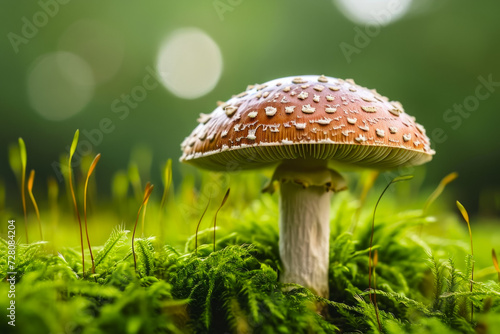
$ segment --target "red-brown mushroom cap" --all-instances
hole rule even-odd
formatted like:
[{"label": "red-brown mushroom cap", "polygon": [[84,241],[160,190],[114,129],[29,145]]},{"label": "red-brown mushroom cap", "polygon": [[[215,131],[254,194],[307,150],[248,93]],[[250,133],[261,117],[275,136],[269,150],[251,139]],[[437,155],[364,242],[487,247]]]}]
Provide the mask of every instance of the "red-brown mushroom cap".
[{"label": "red-brown mushroom cap", "polygon": [[375,168],[391,168],[407,165],[420,165],[430,160],[435,152],[431,149],[424,127],[415,122],[415,118],[405,113],[399,102],[392,102],[375,91],[357,85],[350,79],[345,80],[322,76],[285,77],[259,85],[249,86],[247,90],[222,103],[210,114],[200,114],[199,125],[181,145],[183,153],[181,161],[211,170],[225,170],[236,163],[240,169],[259,168],[286,160],[302,158],[306,159],[333,160],[350,164]]}]

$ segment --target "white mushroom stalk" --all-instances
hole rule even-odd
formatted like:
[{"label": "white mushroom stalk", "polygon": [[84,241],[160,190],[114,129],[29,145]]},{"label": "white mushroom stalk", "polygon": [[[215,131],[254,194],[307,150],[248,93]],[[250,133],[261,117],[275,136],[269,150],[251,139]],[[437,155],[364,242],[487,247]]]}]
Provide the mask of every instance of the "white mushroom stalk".
[{"label": "white mushroom stalk", "polygon": [[[308,165],[295,162],[284,162],[276,170],[272,179],[280,181],[280,217],[279,228],[280,232],[279,247],[283,270],[280,274],[280,281],[284,283],[294,283],[302,285],[310,289],[318,295],[327,298],[329,294],[328,281],[329,255],[330,225],[330,209],[332,193],[346,189],[346,184],[343,178],[336,172],[326,167],[326,162],[304,160]],[[270,186],[264,190],[272,191],[274,187]]]}]

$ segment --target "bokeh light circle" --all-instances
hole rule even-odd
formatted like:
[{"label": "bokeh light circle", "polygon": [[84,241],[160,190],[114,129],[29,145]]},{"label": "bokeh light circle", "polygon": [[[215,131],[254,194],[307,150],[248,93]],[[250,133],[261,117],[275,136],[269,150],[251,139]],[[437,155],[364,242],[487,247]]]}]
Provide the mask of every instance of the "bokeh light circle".
[{"label": "bokeh light circle", "polygon": [[83,59],[76,55],[68,52],[55,52],[43,56],[36,60],[32,69],[28,74],[27,83],[27,87],[29,102],[33,109],[43,117],[49,120],[58,121],[70,118],[82,110],[89,102],[93,96],[94,88],[94,80],[91,67]]},{"label": "bokeh light circle", "polygon": [[200,29],[194,28],[183,28],[173,32],[163,43],[158,54],[157,61],[157,69],[163,84],[170,91],[174,94],[182,98],[189,99],[194,99],[203,96],[212,90],[216,85],[222,72],[223,64],[222,55],[218,46],[213,39]]},{"label": "bokeh light circle", "polygon": [[344,15],[349,19],[357,24],[376,25],[380,25],[382,26],[387,25],[403,17],[409,10],[413,0],[334,0],[334,2]]}]

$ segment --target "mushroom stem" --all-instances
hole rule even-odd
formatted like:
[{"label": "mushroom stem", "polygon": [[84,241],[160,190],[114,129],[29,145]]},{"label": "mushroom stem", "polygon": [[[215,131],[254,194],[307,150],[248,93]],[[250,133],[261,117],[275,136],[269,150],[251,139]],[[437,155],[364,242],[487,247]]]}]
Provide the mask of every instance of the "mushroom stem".
[{"label": "mushroom stem", "polygon": [[330,223],[330,201],[333,193],[346,189],[346,183],[342,176],[335,171],[328,168],[326,162],[313,159],[306,159],[294,161],[285,161],[275,170],[272,180],[265,191],[273,191],[273,181],[280,180],[280,237],[279,242],[280,256],[283,267],[283,271],[280,276],[280,281],[284,283],[294,283],[303,285],[322,297],[328,298],[329,291],[328,282]]},{"label": "mushroom stem", "polygon": [[330,225],[329,221],[331,192],[326,191],[324,186],[314,186],[304,187],[294,182],[285,182],[281,184],[280,209],[280,237],[279,245],[280,255],[283,267],[283,272],[280,276],[280,281],[284,283],[295,283],[305,286],[320,296],[327,298],[329,294],[328,281],[329,251]]}]

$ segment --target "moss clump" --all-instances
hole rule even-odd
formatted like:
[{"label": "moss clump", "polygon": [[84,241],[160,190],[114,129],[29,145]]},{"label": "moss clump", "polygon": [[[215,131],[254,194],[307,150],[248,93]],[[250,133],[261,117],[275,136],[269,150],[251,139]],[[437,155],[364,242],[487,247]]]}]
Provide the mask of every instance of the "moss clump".
[{"label": "moss clump", "polygon": [[[408,192],[410,182],[399,183],[380,203],[372,233],[373,212],[378,196],[369,196],[360,201],[363,185],[350,180],[351,191],[336,196],[332,209],[336,214],[331,221],[329,284],[330,295],[328,299],[319,298],[303,287],[279,282],[280,269],[277,221],[277,198],[269,195],[257,195],[263,180],[252,174],[230,176],[232,180],[216,174],[203,174],[201,183],[187,175],[174,194],[172,190],[164,191],[161,201],[152,195],[148,207],[148,217],[142,216],[146,232],[134,239],[135,257],[132,251],[132,236],[123,224],[111,230],[110,215],[89,214],[89,233],[94,241],[102,239],[99,231],[108,231],[102,246],[93,246],[94,269],[82,265],[80,237],[69,206],[58,205],[59,228],[44,225],[48,235],[70,239],[73,247],[63,247],[52,240],[16,245],[16,330],[21,333],[343,333],[353,332],[374,333],[486,333],[500,326],[500,287],[489,248],[486,252],[480,241],[489,237],[487,230],[476,234],[474,258],[470,254],[466,226],[456,215],[441,207],[429,210],[429,202],[416,196],[402,204],[400,195]],[[8,276],[8,240],[0,237],[0,308],[5,310],[10,302]],[[123,197],[123,191],[118,200],[108,206],[128,212],[127,228],[132,229],[141,201]],[[205,221],[197,235],[193,234],[210,196],[216,204],[207,211]],[[377,250],[377,261],[373,261],[371,291],[369,287],[370,240],[373,236],[373,251]],[[225,203],[224,193],[230,183],[232,191],[220,213],[218,203]],[[0,332],[9,334],[13,328],[2,320]],[[123,201],[135,202],[133,209],[126,211]],[[166,188],[171,187],[168,169],[164,178]],[[471,279],[475,263],[475,273],[471,292]],[[213,220],[218,211],[217,230]],[[47,215],[42,206],[41,217]],[[85,252],[87,262],[91,252]]]}]

